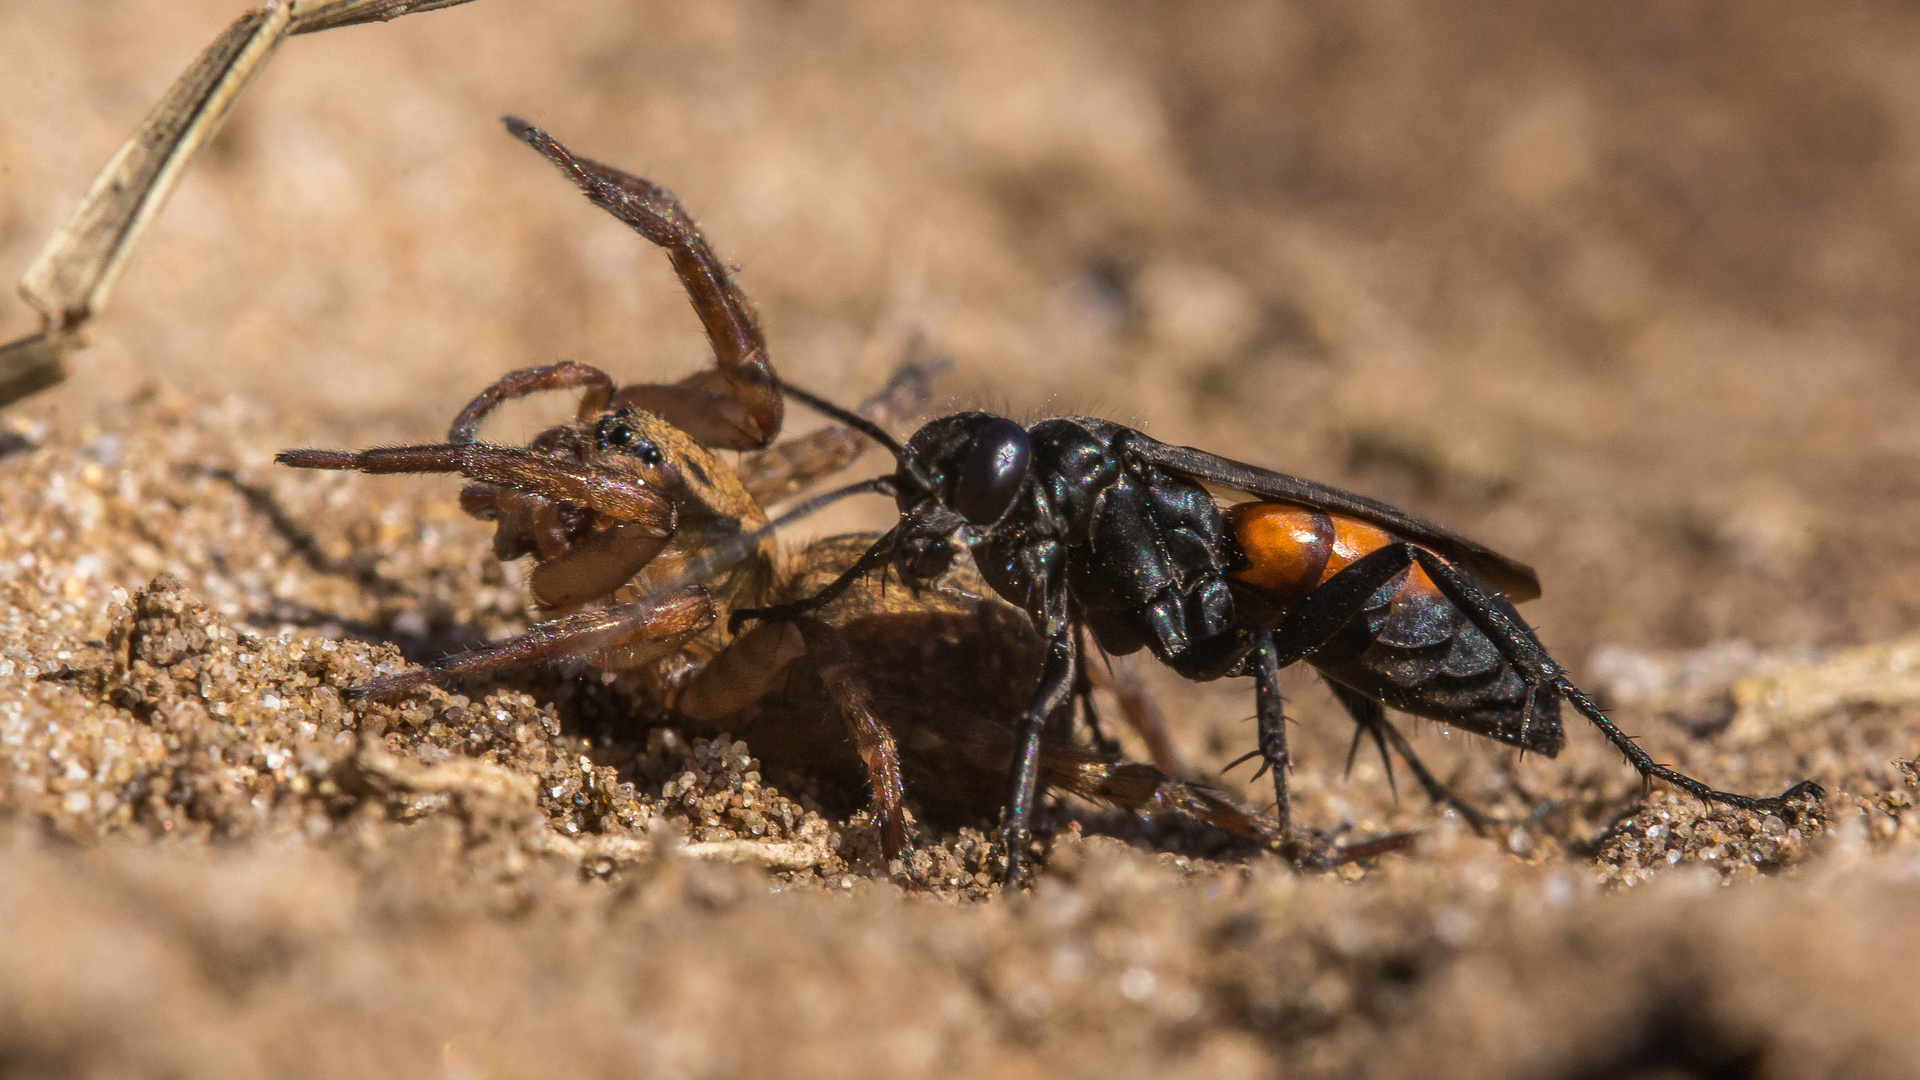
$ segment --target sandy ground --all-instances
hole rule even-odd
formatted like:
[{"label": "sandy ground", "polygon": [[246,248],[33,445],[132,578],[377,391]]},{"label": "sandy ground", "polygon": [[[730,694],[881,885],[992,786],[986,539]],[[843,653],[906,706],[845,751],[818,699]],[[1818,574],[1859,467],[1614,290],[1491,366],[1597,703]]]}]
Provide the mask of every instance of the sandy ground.
[{"label": "sandy ground", "polygon": [[[0,414],[0,1071],[7,1075],[856,1075],[1901,1076],[1919,1074],[1919,666],[1920,345],[1920,19],[1895,5],[1672,4],[1632,14],[1549,5],[645,3],[476,4],[290,42],[158,219],[66,385]],[[783,375],[847,400],[876,385],[915,333],[956,357],[935,406],[1088,413],[1386,498],[1531,562],[1547,590],[1527,611],[1551,647],[1657,755],[1717,785],[1770,794],[1810,776],[1832,792],[1823,809],[1763,820],[1644,790],[1590,729],[1546,761],[1420,724],[1415,746],[1464,792],[1522,824],[1478,838],[1363,756],[1343,775],[1349,727],[1307,674],[1291,680],[1299,817],[1350,835],[1419,829],[1408,852],[1304,875],[1203,828],[1061,802],[1034,891],[1000,901],[980,826],[922,826],[913,867],[888,867],[856,793],[764,763],[750,744],[670,735],[590,672],[540,671],[371,706],[342,696],[353,682],[526,626],[523,570],[498,564],[446,479],[299,475],[270,464],[278,447],[431,440],[474,391],[508,368],[570,356],[632,380],[678,377],[706,363],[704,341],[662,257],[584,203],[496,122],[508,111],[682,194],[761,307]],[[0,3],[0,269],[20,270],[153,98],[238,9],[224,2]],[[1204,776],[1253,747],[1245,681],[1192,685],[1142,665],[1184,761]],[[558,414],[552,402],[496,420],[489,437],[518,442]],[[874,507],[840,511],[793,538],[885,523]],[[17,304],[0,311],[0,336],[35,328]],[[1219,782],[1256,801],[1244,767]]]}]

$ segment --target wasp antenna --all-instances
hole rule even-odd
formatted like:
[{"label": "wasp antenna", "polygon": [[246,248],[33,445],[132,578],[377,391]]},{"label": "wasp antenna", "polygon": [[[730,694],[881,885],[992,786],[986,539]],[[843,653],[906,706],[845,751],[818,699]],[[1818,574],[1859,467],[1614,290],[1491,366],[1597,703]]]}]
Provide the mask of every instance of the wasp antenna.
[{"label": "wasp antenna", "polygon": [[900,463],[905,463],[907,459],[904,447],[882,428],[868,419],[773,376],[774,385],[785,395],[795,399],[836,421],[863,433],[890,451]]},{"label": "wasp antenna", "polygon": [[672,579],[656,586],[641,601],[656,601],[690,585],[702,584],[746,558],[765,540],[782,527],[804,518],[835,502],[851,496],[870,493],[891,494],[894,489],[891,477],[878,477],[827,492],[801,502],[757,529],[736,535],[724,542],[709,547],[697,557],[688,561]]},{"label": "wasp antenna", "polygon": [[881,476],[842,487],[805,500],[779,515],[757,533],[769,533],[778,528],[806,517],[841,499],[862,494],[877,494],[892,495],[896,492],[892,476]]}]

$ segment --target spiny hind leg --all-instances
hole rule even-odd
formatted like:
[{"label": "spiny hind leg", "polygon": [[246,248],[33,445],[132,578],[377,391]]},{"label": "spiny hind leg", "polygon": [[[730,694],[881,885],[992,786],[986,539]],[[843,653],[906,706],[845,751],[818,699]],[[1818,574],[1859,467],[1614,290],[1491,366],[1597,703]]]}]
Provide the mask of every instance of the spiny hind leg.
[{"label": "spiny hind leg", "polygon": [[[1355,748],[1363,735],[1370,737],[1379,751],[1391,786],[1393,782],[1393,768],[1388,746],[1404,760],[1432,802],[1456,810],[1477,834],[1484,834],[1495,821],[1449,788],[1430,772],[1401,733],[1386,717],[1384,707],[1378,702],[1331,679],[1325,679],[1326,684],[1356,723]],[[1349,769],[1353,759],[1349,753]]]},{"label": "spiny hind leg", "polygon": [[1646,781],[1661,779],[1703,800],[1759,812],[1789,816],[1796,812],[1792,804],[1804,798],[1824,800],[1824,788],[1811,780],[1799,782],[1777,797],[1757,797],[1719,790],[1654,760],[1634,739],[1620,731],[1588,696],[1569,680],[1561,666],[1505,611],[1491,602],[1478,585],[1438,556],[1412,545],[1400,544],[1405,559],[1419,564],[1442,592],[1479,628],[1521,675],[1533,693],[1558,693],[1601,731]]},{"label": "spiny hind leg", "polygon": [[1445,596],[1481,631],[1534,693],[1557,693],[1571,703],[1619,749],[1643,778],[1665,780],[1705,801],[1784,816],[1794,813],[1792,803],[1804,797],[1824,798],[1824,789],[1806,780],[1778,796],[1764,798],[1720,791],[1657,762],[1612,723],[1571,680],[1517,618],[1492,601],[1479,586],[1437,555],[1403,541],[1376,549],[1330,577],[1303,600],[1291,606],[1272,632],[1282,665],[1303,659],[1327,642],[1363,610],[1369,598],[1402,571],[1417,563]]},{"label": "spiny hind leg", "polygon": [[1279,685],[1279,673],[1281,665],[1272,633],[1263,628],[1253,632],[1253,646],[1246,661],[1255,680],[1258,747],[1264,769],[1272,773],[1276,802],[1275,813],[1279,835],[1286,838],[1290,830],[1289,772],[1291,764],[1287,745],[1283,701]]}]

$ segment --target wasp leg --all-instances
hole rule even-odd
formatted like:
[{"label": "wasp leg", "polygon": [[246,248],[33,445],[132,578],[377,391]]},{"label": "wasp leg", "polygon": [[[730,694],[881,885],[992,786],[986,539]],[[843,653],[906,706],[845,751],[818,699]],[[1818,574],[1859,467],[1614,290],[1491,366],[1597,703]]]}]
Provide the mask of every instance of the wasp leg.
[{"label": "wasp leg", "polygon": [[1074,688],[1074,695],[1079,707],[1079,711],[1093,745],[1103,753],[1112,755],[1120,753],[1118,741],[1106,736],[1093,697],[1094,684],[1087,674],[1087,664],[1084,653],[1078,662],[1080,673]]},{"label": "wasp leg", "polygon": [[[872,445],[872,439],[843,424],[834,424],[754,454],[744,455],[734,470],[754,500],[764,507],[785,498],[820,479],[846,468]],[[950,358],[938,357],[922,362],[908,358],[898,367],[885,386],[858,406],[858,414],[884,427],[914,415],[931,399],[931,378],[950,365]]]},{"label": "wasp leg", "polygon": [[899,530],[897,525],[880,537],[851,565],[832,582],[814,594],[802,600],[761,608],[740,608],[733,611],[729,618],[728,628],[730,633],[738,633],[741,626],[750,621],[792,621],[808,615],[830,604],[855,583],[875,569],[883,567],[891,556],[895,538]]},{"label": "wasp leg", "polygon": [[1494,821],[1433,776],[1398,729],[1387,720],[1384,707],[1378,702],[1328,678],[1326,684],[1356,723],[1356,743],[1362,732],[1369,734],[1376,742],[1390,778],[1392,774],[1391,760],[1388,756],[1388,744],[1406,762],[1432,803],[1454,809],[1476,833],[1483,836]]},{"label": "wasp leg", "polygon": [[475,432],[484,418],[504,402],[549,390],[586,387],[577,415],[581,419],[592,417],[605,409],[614,392],[613,379],[600,369],[570,361],[520,369],[503,376],[475,397],[454,420],[450,427],[447,442],[457,444],[473,442]]},{"label": "wasp leg", "polygon": [[768,445],[779,432],[785,406],[774,382],[765,338],[750,304],[674,194],[651,182],[597,162],[575,156],[545,132],[511,116],[505,120],[508,130],[558,165],[590,199],[650,241],[665,249],[704,327],[716,355],[717,369],[697,374],[677,384],[630,386],[617,391],[611,402],[657,413],[705,446],[733,449],[759,449]]},{"label": "wasp leg", "polygon": [[1416,546],[1402,542],[1381,547],[1348,565],[1287,611],[1273,631],[1282,665],[1306,658],[1358,616],[1371,595],[1416,562],[1434,582],[1437,588],[1483,633],[1533,692],[1556,692],[1570,702],[1620,750],[1644,779],[1662,779],[1705,801],[1771,813],[1790,813],[1790,802],[1802,797],[1824,798],[1824,789],[1812,781],[1803,781],[1779,796],[1761,798],[1720,791],[1657,762],[1609,721],[1596,704],[1568,679],[1562,669],[1516,620],[1494,604],[1478,585],[1439,557]]},{"label": "wasp leg", "polygon": [[1170,810],[1201,820],[1230,833],[1266,844],[1274,843],[1278,835],[1273,826],[1224,797],[1199,786],[1178,781],[1153,766],[1139,763],[1103,761],[1083,751],[1048,748],[1042,750],[1041,767],[1046,786],[1066,790],[1087,798],[1102,801],[1139,814]]},{"label": "wasp leg", "polygon": [[1146,744],[1149,760],[1162,772],[1172,776],[1184,775],[1172,744],[1165,715],[1153,699],[1135,668],[1126,657],[1108,657],[1105,665],[1087,665],[1087,675],[1093,686],[1113,694],[1127,722]]},{"label": "wasp leg", "polygon": [[1117,756],[1119,751],[1118,743],[1105,736],[1092,695],[1095,685],[1091,672],[1096,666],[1088,662],[1089,652],[1083,624],[1076,622],[1073,630],[1077,659],[1078,674],[1073,693],[1079,703],[1081,712],[1090,737],[1095,745],[1101,752],[1110,756]]},{"label": "wasp leg", "polygon": [[1803,797],[1824,799],[1824,788],[1810,780],[1795,785],[1777,797],[1758,797],[1720,791],[1657,762],[1630,737],[1621,732],[1583,691],[1568,679],[1563,669],[1505,613],[1491,603],[1479,586],[1437,556],[1413,546],[1400,543],[1400,558],[1417,562],[1445,596],[1461,610],[1518,670],[1529,687],[1559,693],[1603,733],[1645,780],[1661,779],[1708,803],[1716,802],[1748,810],[1788,815],[1791,802]]},{"label": "wasp leg", "polygon": [[644,536],[671,537],[674,527],[674,509],[667,497],[638,477],[612,473],[528,449],[480,443],[466,443],[376,448],[364,451],[289,449],[276,454],[275,462],[298,468],[352,470],[375,474],[400,473],[460,473],[468,478],[584,507],[614,519],[642,526]]},{"label": "wasp leg", "polygon": [[1362,740],[1370,738],[1382,762],[1391,795],[1397,805],[1398,798],[1397,777],[1394,770],[1392,758],[1384,737],[1378,727],[1361,726],[1357,724],[1351,740],[1343,771],[1343,778],[1351,780],[1351,774]]},{"label": "wasp leg", "polygon": [[1003,833],[1007,864],[1003,885],[1011,890],[1023,880],[1027,848],[1031,840],[1031,816],[1037,792],[1041,743],[1047,719],[1071,698],[1077,678],[1077,651],[1065,620],[1061,620],[1061,630],[1050,639],[1036,696],[1021,721],[1015,755],[1010,768],[1004,814]]},{"label": "wasp leg", "polygon": [[576,614],[533,626],[526,634],[475,650],[458,653],[421,668],[380,678],[353,688],[354,697],[388,697],[426,684],[435,684],[523,664],[602,655],[615,648],[641,641],[677,644],[709,627],[716,617],[715,608],[705,589],[695,586],[656,601],[628,604]]},{"label": "wasp leg", "polygon": [[1352,620],[1360,616],[1370,598],[1408,565],[1402,545],[1392,545],[1367,554],[1337,573],[1289,609],[1271,630],[1261,628],[1252,635],[1253,646],[1244,664],[1256,681],[1259,751],[1267,769],[1273,770],[1277,802],[1276,813],[1283,827],[1290,823],[1285,770],[1288,760],[1278,680],[1278,669],[1307,658],[1338,635]]},{"label": "wasp leg", "polygon": [[1245,660],[1255,680],[1258,748],[1266,769],[1272,772],[1276,801],[1275,815],[1280,836],[1285,837],[1290,828],[1290,807],[1288,787],[1289,755],[1286,743],[1285,719],[1279,685],[1280,662],[1272,632],[1262,628],[1252,633],[1253,646]]}]

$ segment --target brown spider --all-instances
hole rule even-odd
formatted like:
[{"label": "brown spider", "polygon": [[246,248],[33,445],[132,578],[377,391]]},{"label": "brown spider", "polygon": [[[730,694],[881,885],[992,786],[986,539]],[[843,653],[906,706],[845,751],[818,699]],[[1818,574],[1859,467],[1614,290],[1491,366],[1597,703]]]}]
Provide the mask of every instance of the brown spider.
[{"label": "brown spider", "polygon": [[[495,552],[503,561],[533,556],[530,590],[536,609],[554,617],[518,637],[367,684],[361,692],[380,695],[517,664],[573,658],[636,678],[646,696],[696,731],[732,730],[792,761],[815,765],[833,756],[833,725],[844,725],[873,793],[874,815],[889,857],[905,848],[904,771],[924,803],[968,813],[995,803],[1015,746],[1011,726],[1038,642],[1018,615],[984,589],[854,590],[831,609],[729,638],[726,616],[736,609],[786,602],[837,576],[874,538],[819,540],[782,565],[763,506],[848,465],[865,446],[861,434],[839,425],[769,448],[784,418],[763,335],[749,303],[675,197],[658,185],[574,155],[539,129],[509,118],[508,129],[552,160],[595,202],[667,252],[708,334],[718,365],[675,384],[618,386],[598,368],[567,362],[512,371],[482,392],[454,419],[446,443],[350,451],[291,448],[276,459],[294,467],[393,473],[456,472],[470,479],[460,503],[470,515],[496,523]],[[1212,793],[1175,781],[1155,767],[1112,761],[1072,744],[1070,708],[1059,718],[1042,757],[1047,783],[1129,808],[1181,810],[1251,839],[1271,839],[1264,824]],[[545,430],[521,448],[474,441],[480,421],[506,400],[565,387],[585,389],[575,421]],[[928,371],[910,364],[859,411],[880,424],[924,404]],[[887,706],[912,722],[882,721],[863,673],[885,668]],[[1015,672],[1002,694],[987,693],[976,679],[990,671]],[[757,450],[730,468],[714,449]]]}]

